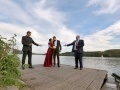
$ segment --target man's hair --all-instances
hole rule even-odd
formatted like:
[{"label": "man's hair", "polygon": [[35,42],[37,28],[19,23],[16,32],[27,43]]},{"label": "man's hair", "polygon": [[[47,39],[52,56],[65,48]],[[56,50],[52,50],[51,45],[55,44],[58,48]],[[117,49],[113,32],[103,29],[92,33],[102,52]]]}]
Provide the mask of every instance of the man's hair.
[{"label": "man's hair", "polygon": [[80,35],[75,36],[80,38]]},{"label": "man's hair", "polygon": [[53,38],[56,38],[56,36],[53,36]]},{"label": "man's hair", "polygon": [[28,31],[27,30],[27,34],[32,32]]}]

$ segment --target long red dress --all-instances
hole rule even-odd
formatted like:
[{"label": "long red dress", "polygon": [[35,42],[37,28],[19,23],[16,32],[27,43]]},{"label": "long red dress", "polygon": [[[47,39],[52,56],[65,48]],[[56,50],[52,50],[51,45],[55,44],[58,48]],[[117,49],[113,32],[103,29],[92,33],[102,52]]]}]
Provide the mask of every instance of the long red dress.
[{"label": "long red dress", "polygon": [[50,46],[49,48],[48,48],[45,59],[44,64],[43,66],[47,67],[51,67],[52,65],[52,60],[53,50],[54,49],[50,48],[51,47],[53,47],[53,43],[51,42],[47,44]]}]

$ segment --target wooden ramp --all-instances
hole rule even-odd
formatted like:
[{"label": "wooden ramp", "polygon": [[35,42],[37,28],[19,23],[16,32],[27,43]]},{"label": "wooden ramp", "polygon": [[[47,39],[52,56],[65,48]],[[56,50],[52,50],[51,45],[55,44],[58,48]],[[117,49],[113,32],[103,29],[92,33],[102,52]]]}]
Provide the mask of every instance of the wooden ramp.
[{"label": "wooden ramp", "polygon": [[76,69],[72,69],[74,68],[73,66],[61,65],[61,67],[44,67],[41,65],[36,65],[34,69],[25,68],[27,69],[23,70],[20,71],[22,71],[22,75],[21,78],[24,82],[28,83],[27,84],[31,89],[32,90],[100,90],[102,85],[103,85],[104,79],[106,79],[107,73],[107,71],[103,70],[99,70],[87,68],[83,68],[82,70]]}]

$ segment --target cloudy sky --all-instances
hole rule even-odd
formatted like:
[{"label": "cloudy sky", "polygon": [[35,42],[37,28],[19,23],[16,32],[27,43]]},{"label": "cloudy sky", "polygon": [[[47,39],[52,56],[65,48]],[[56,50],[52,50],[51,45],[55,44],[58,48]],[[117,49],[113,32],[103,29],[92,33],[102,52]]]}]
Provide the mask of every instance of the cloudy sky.
[{"label": "cloudy sky", "polygon": [[60,40],[63,47],[62,52],[64,52],[71,51],[71,47],[64,47],[63,45],[71,42],[76,39],[75,38],[76,35],[80,35],[81,37],[84,41],[85,42],[84,51],[101,51],[109,49],[119,49],[120,47],[120,0],[0,0],[0,35],[1,35],[8,38],[12,36],[13,36],[14,32],[18,36],[16,37],[17,41],[18,49],[22,50],[21,37],[25,35],[27,31],[31,31],[32,32],[32,36],[31,36],[34,40],[36,42],[43,45],[43,47],[38,47],[34,46],[33,48],[33,52],[38,53],[45,53],[48,47],[47,45],[48,41],[48,39],[52,37],[53,36],[55,36]]}]

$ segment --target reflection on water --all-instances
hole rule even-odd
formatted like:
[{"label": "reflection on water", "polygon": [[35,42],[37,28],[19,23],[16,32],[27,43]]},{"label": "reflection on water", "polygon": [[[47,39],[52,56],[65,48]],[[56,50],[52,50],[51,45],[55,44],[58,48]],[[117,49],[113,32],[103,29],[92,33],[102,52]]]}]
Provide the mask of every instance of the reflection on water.
[{"label": "reflection on water", "polygon": [[[84,67],[89,68],[99,69],[103,70],[107,70],[108,72],[108,76],[111,77],[111,74],[114,72],[120,72],[120,58],[113,58],[99,57],[83,57],[83,63]],[[74,58],[73,56],[60,56],[60,63],[62,64],[74,66],[75,65]],[[43,55],[33,55],[32,57],[32,61],[33,65],[39,64],[43,64],[44,62],[44,60],[45,56]],[[20,60],[22,57],[23,56],[19,54]],[[26,57],[26,64],[28,60],[27,59]]]}]

